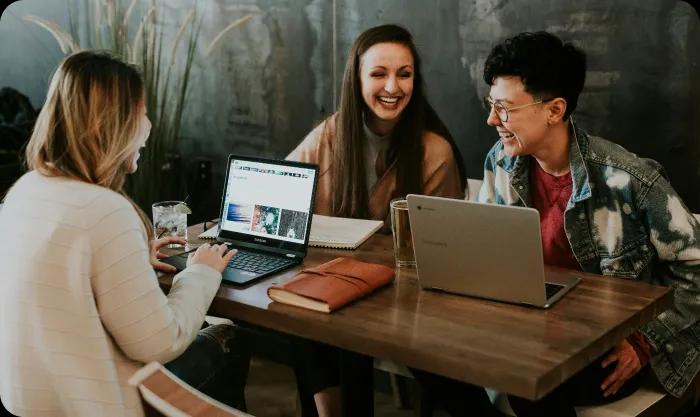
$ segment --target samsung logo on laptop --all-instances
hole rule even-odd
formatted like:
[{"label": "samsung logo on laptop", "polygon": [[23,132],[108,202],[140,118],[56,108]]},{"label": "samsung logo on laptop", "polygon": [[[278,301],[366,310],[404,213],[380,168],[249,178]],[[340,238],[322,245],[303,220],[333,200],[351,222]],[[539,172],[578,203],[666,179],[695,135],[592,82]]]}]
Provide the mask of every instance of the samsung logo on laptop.
[{"label": "samsung logo on laptop", "polygon": [[262,243],[267,243],[267,240],[266,239],[254,237],[253,239],[255,242]]},{"label": "samsung logo on laptop", "polygon": [[444,247],[447,247],[447,243],[446,242],[442,242],[424,239],[422,239],[422,242],[429,245]]}]

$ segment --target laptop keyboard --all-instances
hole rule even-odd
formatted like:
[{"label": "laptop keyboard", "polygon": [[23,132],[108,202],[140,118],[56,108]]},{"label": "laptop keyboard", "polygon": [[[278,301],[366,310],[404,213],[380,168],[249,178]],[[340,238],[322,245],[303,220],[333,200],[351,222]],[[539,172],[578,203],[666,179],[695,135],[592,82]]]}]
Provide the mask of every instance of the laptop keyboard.
[{"label": "laptop keyboard", "polygon": [[278,269],[282,267],[290,265],[294,263],[292,260],[258,253],[239,250],[229,263],[230,268],[238,269],[255,273],[264,273]]},{"label": "laptop keyboard", "polygon": [[545,282],[546,298],[548,300],[553,296],[566,287],[563,285],[553,283]]}]

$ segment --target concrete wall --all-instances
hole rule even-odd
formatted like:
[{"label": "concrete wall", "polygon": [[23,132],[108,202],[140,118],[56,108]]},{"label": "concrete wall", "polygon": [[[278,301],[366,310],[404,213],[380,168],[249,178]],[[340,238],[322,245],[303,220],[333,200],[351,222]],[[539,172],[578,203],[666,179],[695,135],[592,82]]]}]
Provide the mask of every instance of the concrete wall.
[{"label": "concrete wall", "polygon": [[[247,14],[254,16],[248,24],[232,31],[208,58],[202,50],[194,74],[180,150],[190,161],[202,156],[214,159],[215,190],[221,180],[225,155],[231,152],[283,157],[312,127],[335,108],[347,52],[355,36],[363,30],[379,23],[400,23],[412,31],[423,55],[429,98],[458,141],[470,177],[480,177],[484,154],[497,138],[487,125],[478,99],[488,91],[481,77],[484,60],[494,43],[520,31],[546,29],[580,45],[588,52],[589,72],[576,119],[590,133],[606,137],[642,155],[656,159],[665,166],[675,187],[693,211],[700,211],[700,50],[700,26],[696,12],[686,3],[669,0],[469,0],[401,1],[397,0],[200,0],[198,7],[204,22],[201,45],[206,45],[227,23]],[[20,20],[28,12],[67,24],[66,0],[23,0],[9,7],[0,21],[0,85],[10,85],[26,93],[37,107],[42,103],[49,74],[62,55],[45,31]],[[165,29],[171,38],[181,18],[193,4],[191,0],[161,0],[167,5]]]}]

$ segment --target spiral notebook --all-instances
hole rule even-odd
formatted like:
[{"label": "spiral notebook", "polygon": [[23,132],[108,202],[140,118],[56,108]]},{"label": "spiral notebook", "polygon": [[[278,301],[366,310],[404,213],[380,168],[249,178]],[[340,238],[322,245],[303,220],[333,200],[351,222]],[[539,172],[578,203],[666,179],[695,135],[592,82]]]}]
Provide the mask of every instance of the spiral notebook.
[{"label": "spiral notebook", "polygon": [[[357,219],[337,217],[332,217],[315,214],[313,215],[309,242],[310,246],[327,248],[348,249],[353,250],[358,247],[384,225],[382,221]],[[219,225],[214,226],[198,236],[201,239],[216,239]]]}]

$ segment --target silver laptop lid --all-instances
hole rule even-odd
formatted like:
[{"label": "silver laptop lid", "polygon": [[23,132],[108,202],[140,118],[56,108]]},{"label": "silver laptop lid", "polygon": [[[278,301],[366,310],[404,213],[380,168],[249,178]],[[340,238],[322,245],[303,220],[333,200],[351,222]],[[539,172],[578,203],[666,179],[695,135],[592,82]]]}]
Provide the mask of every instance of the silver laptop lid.
[{"label": "silver laptop lid", "polygon": [[417,195],[407,195],[409,214],[420,285],[425,288],[435,288],[457,293],[509,302],[528,304],[543,307],[547,305],[544,288],[545,277],[539,223],[539,215],[536,209],[476,203],[467,201]]}]

